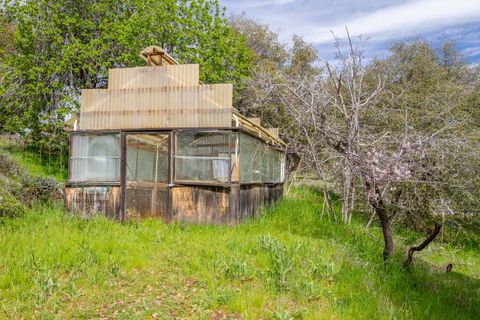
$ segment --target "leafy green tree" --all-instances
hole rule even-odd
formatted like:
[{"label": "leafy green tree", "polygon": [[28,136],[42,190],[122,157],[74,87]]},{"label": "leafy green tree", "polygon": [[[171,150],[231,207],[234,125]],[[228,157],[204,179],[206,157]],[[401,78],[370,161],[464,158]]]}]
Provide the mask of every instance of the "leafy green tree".
[{"label": "leafy green tree", "polygon": [[250,19],[243,15],[238,16],[232,16],[229,18],[231,27],[236,33],[245,38],[246,44],[253,54],[254,58],[252,62],[250,76],[245,78],[235,87],[234,106],[242,113],[248,116],[260,118],[265,126],[278,127],[284,115],[282,107],[271,93],[271,89],[264,86],[269,83],[269,79],[276,78],[279,71],[285,68],[288,63],[289,53],[284,44],[279,41],[276,33],[270,30],[268,26],[254,20]]},{"label": "leafy green tree", "polygon": [[313,80],[315,76],[319,75],[321,69],[315,65],[318,59],[318,55],[312,44],[306,43],[299,35],[294,35],[292,39],[293,43],[293,46],[290,53],[290,63],[286,71],[291,75],[304,78],[307,77],[311,78]]},{"label": "leafy green tree", "polygon": [[279,41],[277,33],[270,30],[268,25],[262,23],[249,18],[244,15],[235,15],[229,17],[229,24],[236,33],[245,37],[245,41],[248,48],[252,51],[255,58],[252,65],[262,64],[271,66],[271,68],[282,68],[286,66],[289,58],[289,54],[285,45]]},{"label": "leafy green tree", "polygon": [[13,38],[14,28],[12,24],[8,22],[7,18],[4,13],[0,11],[0,64],[3,59],[5,55],[13,52]]},{"label": "leafy green tree", "polygon": [[[200,1],[149,0],[143,1],[133,0],[136,11],[127,17],[124,25],[117,24],[116,33],[119,43],[128,48],[141,48],[153,44],[158,44],[182,63],[201,63],[201,77],[203,81],[208,82],[236,81],[247,75],[252,56],[250,51],[246,48],[244,39],[236,34],[229,26],[224,16],[226,11],[220,7],[217,0]],[[125,65],[138,64],[138,49],[135,51],[125,49],[121,60]]]},{"label": "leafy green tree", "polygon": [[6,85],[11,83],[9,83],[9,74],[8,69],[5,65],[4,60],[7,55],[13,53],[13,37],[14,29],[13,25],[9,22],[6,15],[1,9],[1,1],[0,3],[0,124],[5,122],[4,102],[5,98],[10,95],[16,90],[16,86],[12,85]]},{"label": "leafy green tree", "polygon": [[68,0],[64,1],[42,0],[13,1],[7,8],[10,20],[16,25],[15,38],[15,55],[6,56],[5,64],[9,67],[8,81],[4,86],[18,85],[18,91],[3,102],[0,129],[28,133],[35,140],[52,133],[57,133],[68,115],[78,110],[80,89],[105,87],[108,69],[112,67],[135,66],[143,63],[138,57],[140,49],[153,44],[162,46],[182,63],[198,63],[202,65],[201,78],[204,82],[237,81],[247,75],[252,53],[245,48],[244,40],[232,31],[224,17],[224,9],[220,8],[217,0],[178,1],[170,0],[126,0],[122,1],[108,0]]}]

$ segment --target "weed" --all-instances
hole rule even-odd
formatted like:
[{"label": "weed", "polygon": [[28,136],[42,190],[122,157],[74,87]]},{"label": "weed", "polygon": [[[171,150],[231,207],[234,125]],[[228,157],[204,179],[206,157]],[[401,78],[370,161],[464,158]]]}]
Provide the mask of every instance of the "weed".
[{"label": "weed", "polygon": [[328,281],[334,281],[336,273],[335,267],[335,263],[333,261],[331,262],[313,266],[311,270],[311,274],[312,278],[316,279],[320,279]]},{"label": "weed", "polygon": [[267,235],[259,237],[259,243],[261,247],[267,254],[270,260],[270,265],[267,272],[269,276],[268,280],[273,283],[274,287],[279,291],[283,291],[287,290],[288,284],[288,277],[293,269],[294,265],[289,252],[279,241]]},{"label": "weed", "polygon": [[58,287],[58,282],[55,274],[53,270],[45,269],[37,270],[37,276],[34,282],[36,288],[38,301],[41,302],[48,297],[53,294],[53,293]]},{"label": "weed", "polygon": [[248,266],[247,262],[238,257],[231,256],[229,257],[222,257],[216,260],[215,265],[216,272],[221,274],[227,279],[241,280],[245,281],[253,277],[253,272]]},{"label": "weed", "polygon": [[109,274],[115,278],[120,276],[121,272],[121,265],[110,256],[109,255],[108,261],[108,265],[107,269]]},{"label": "weed", "polygon": [[272,316],[273,319],[278,320],[289,320],[293,319],[289,312],[287,311],[273,311]]}]

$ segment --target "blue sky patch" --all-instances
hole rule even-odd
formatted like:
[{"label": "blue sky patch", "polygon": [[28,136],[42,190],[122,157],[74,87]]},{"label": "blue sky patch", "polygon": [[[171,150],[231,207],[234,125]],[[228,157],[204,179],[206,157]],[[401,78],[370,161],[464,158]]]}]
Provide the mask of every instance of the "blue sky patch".
[{"label": "blue sky patch", "polygon": [[288,44],[293,34],[301,35],[306,41],[314,44],[323,58],[330,59],[334,52],[332,31],[339,39],[345,39],[347,26],[352,38],[362,37],[367,40],[365,47],[366,58],[382,57],[386,55],[390,46],[396,41],[419,37],[423,37],[436,46],[446,41],[452,41],[469,63],[480,63],[480,0],[416,0],[412,1],[372,0],[355,1],[337,0],[255,0],[238,1],[232,0],[220,0],[221,4],[227,7],[228,13],[239,14],[243,12],[249,17],[269,25],[271,29],[279,33],[281,41]]}]

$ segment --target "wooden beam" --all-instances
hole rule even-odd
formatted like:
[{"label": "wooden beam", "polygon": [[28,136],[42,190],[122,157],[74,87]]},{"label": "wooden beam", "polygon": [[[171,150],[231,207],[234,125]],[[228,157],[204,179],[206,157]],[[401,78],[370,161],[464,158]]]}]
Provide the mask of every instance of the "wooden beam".
[{"label": "wooden beam", "polygon": [[261,126],[261,119],[259,118],[248,118],[248,120],[255,124],[259,126]]},{"label": "wooden beam", "polygon": [[[170,65],[178,65],[179,63],[171,56],[160,47],[156,46],[149,46],[141,51],[140,56],[140,57],[148,63],[149,55],[152,62],[155,65],[159,66],[163,64],[163,61]],[[152,59],[152,57],[157,57],[157,59]]]},{"label": "wooden beam", "polygon": [[279,137],[279,129],[277,128],[267,128],[274,136]]},{"label": "wooden beam", "polygon": [[283,146],[287,145],[284,141],[265,128],[253,122],[248,118],[242,115],[236,110],[234,109],[233,115],[238,118],[240,123],[240,127],[244,129],[250,133],[262,139],[263,140],[273,144],[277,144]]}]

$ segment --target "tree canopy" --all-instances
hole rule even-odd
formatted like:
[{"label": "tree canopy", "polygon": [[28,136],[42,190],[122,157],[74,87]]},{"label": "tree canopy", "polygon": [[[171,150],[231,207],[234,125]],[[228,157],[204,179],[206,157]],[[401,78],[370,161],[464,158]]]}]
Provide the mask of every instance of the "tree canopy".
[{"label": "tree canopy", "polygon": [[[237,97],[242,111],[262,118],[263,123],[279,125],[284,138],[289,141],[288,148],[294,168],[304,176],[317,175],[328,189],[339,195],[342,202],[342,219],[349,222],[353,208],[358,212],[366,212],[373,208],[386,232],[385,258],[393,251],[391,224],[399,221],[413,228],[425,230],[439,214],[451,215],[451,219],[479,216],[480,182],[476,173],[480,169],[478,140],[480,135],[478,103],[480,77],[477,68],[468,64],[449,41],[436,47],[421,38],[395,43],[386,56],[368,61],[363,60],[363,43],[357,43],[347,51],[340,50],[341,44],[337,43],[336,62],[332,63],[321,59],[313,46],[294,36],[292,48],[277,46],[277,37],[262,24],[237,18],[233,23],[247,38],[247,44],[256,55],[256,62],[250,77],[242,82],[242,91]],[[286,60],[278,60],[278,51],[271,48],[283,48]],[[464,221],[457,226],[465,225]]]},{"label": "tree canopy", "polygon": [[3,97],[0,128],[21,133],[32,132],[35,138],[41,132],[48,132],[61,125],[67,115],[78,110],[80,88],[100,88],[106,86],[108,69],[112,67],[131,67],[143,63],[137,56],[142,48],[153,44],[161,46],[182,63],[201,63],[201,80],[205,82],[233,82],[247,76],[252,53],[246,48],[243,38],[232,31],[224,17],[224,9],[220,7],[217,0],[180,1],[168,0],[127,0],[123,1],[105,0],[70,0],[64,1],[42,0],[14,1],[5,7],[9,23],[16,26],[13,45],[14,54],[5,57],[5,75],[2,87],[16,88],[15,94]]}]

